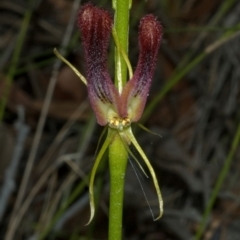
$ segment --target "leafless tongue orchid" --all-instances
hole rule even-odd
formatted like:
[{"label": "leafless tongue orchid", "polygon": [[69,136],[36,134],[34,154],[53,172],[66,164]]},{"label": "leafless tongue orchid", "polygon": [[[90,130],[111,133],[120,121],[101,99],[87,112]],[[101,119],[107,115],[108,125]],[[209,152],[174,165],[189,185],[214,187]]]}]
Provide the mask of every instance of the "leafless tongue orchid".
[{"label": "leafless tongue orchid", "polygon": [[[117,134],[119,134],[130,155],[134,157],[128,146],[132,143],[142,157],[148,168],[153,180],[157,193],[159,201],[160,214],[156,219],[161,218],[163,211],[163,203],[159,186],[155,173],[148,159],[135,138],[131,129],[131,123],[139,120],[142,115],[145,105],[156,65],[157,56],[159,49],[162,33],[162,28],[160,24],[153,15],[147,15],[141,19],[139,29],[138,43],[140,52],[137,66],[133,75],[124,87],[120,93],[113,83],[107,68],[107,52],[110,36],[112,31],[114,32],[113,22],[110,14],[106,11],[89,4],[85,4],[79,11],[78,21],[78,25],[80,29],[86,65],[86,79],[65,59],[55,50],[56,55],[73,69],[73,70],[87,86],[89,99],[96,116],[97,121],[100,125],[108,127],[108,135],[98,154],[91,174],[89,190],[90,190],[90,198],[91,216],[89,222],[92,220],[95,211],[94,202],[93,187],[95,174],[99,163],[104,153]],[[130,73],[132,72],[128,59],[123,51],[123,56],[129,68]],[[116,44],[120,52],[122,52],[120,45]]]}]

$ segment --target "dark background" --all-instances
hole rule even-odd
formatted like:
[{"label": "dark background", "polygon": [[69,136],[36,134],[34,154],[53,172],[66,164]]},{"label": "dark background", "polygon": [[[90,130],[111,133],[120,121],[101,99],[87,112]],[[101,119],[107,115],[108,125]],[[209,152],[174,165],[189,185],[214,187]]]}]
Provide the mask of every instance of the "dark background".
[{"label": "dark background", "polygon": [[[138,24],[141,17],[148,13],[155,13],[165,29],[158,58],[157,67],[147,104],[146,113],[142,118],[144,125],[162,137],[151,134],[134,125],[133,128],[137,138],[150,160],[156,172],[162,191],[164,202],[164,217],[158,221],[153,222],[147,200],[155,217],[158,213],[157,197],[151,178],[146,179],[132,159],[127,171],[123,228],[125,240],[190,240],[194,237],[222,169],[225,169],[226,176],[211,210],[203,236],[204,240],[229,240],[240,239],[240,190],[239,186],[240,174],[240,150],[236,140],[236,146],[231,153],[233,141],[236,137],[240,115],[239,105],[240,101],[239,89],[240,71],[240,37],[237,35],[218,46],[223,35],[228,31],[239,33],[240,11],[240,2],[236,0],[150,0],[146,1],[133,1],[130,15],[129,38],[129,56],[134,70],[138,58],[137,35]],[[79,7],[77,1],[67,0],[33,0],[29,2],[22,0],[0,0],[0,91],[2,102],[9,85],[9,92],[0,128],[0,239],[35,240],[42,236],[46,239],[97,239],[107,239],[108,217],[109,176],[107,160],[103,161],[96,180],[97,212],[92,224],[85,226],[89,216],[89,209],[87,179],[94,161],[99,138],[103,128],[96,125],[87,97],[86,88],[67,65],[59,62],[53,53],[53,48],[64,49],[66,58],[84,74],[84,62],[82,49],[74,15]],[[109,50],[109,71],[114,75],[113,41]],[[111,1],[92,1],[96,4],[112,12]],[[147,197],[146,201],[134,170],[136,170]],[[216,46],[215,51],[207,52],[208,46]],[[229,168],[225,164],[232,160]],[[133,148],[133,152],[140,159]]]}]

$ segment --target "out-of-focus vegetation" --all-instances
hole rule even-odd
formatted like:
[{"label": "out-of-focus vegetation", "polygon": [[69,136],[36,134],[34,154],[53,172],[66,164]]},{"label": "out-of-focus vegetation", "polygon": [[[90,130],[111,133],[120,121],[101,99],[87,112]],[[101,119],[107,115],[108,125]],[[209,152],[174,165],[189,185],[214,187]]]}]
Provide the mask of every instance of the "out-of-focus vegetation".
[{"label": "out-of-focus vegetation", "polygon": [[[152,163],[154,167],[161,186],[165,205],[164,217],[157,222],[153,222],[142,187],[154,214],[158,212],[157,198],[151,179],[144,178],[130,157],[126,182],[124,220],[124,239],[169,240],[189,240],[197,236],[204,215],[207,220],[202,232],[202,240],[222,239],[231,240],[240,238],[240,191],[239,187],[240,173],[239,125],[240,119],[239,107],[240,103],[240,2],[236,0],[163,0],[133,1],[130,18],[129,41],[129,57],[134,69],[138,57],[137,34],[139,19],[147,13],[154,13],[162,23],[164,32],[155,75],[145,114],[141,120],[149,129],[161,135],[161,137],[146,132],[136,126],[135,131],[139,141]],[[85,87],[68,67],[61,63],[52,53],[55,46],[84,74],[83,54],[76,25],[76,14],[80,4],[86,2],[78,0],[20,0],[1,0],[0,5],[0,94],[1,98],[0,111],[2,120],[0,130],[0,239],[32,240],[43,239],[107,239],[109,182],[107,161],[103,162],[96,181],[97,214],[90,226],[85,226],[89,217],[88,180],[102,128],[97,126],[88,101]],[[112,41],[109,58],[109,68],[114,77],[113,46]],[[110,1],[91,1],[113,12]],[[140,186],[135,170],[140,180]]]}]

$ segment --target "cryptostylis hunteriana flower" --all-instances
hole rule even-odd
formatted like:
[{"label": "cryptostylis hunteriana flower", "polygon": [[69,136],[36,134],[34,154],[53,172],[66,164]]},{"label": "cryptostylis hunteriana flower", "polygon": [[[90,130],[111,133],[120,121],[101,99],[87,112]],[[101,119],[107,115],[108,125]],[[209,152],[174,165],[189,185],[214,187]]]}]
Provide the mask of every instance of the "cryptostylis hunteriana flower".
[{"label": "cryptostylis hunteriana flower", "polygon": [[[92,171],[89,185],[91,214],[89,222],[92,220],[95,212],[94,201],[94,180],[96,171],[103,155],[117,134],[121,137],[123,143],[129,153],[137,162],[142,170],[143,169],[129,148],[129,144],[133,144],[143,159],[148,168],[153,180],[157,193],[159,202],[160,214],[156,219],[161,218],[163,211],[163,203],[159,186],[155,173],[147,157],[139,145],[132,132],[131,127],[131,122],[137,122],[142,115],[145,105],[156,65],[157,56],[162,35],[162,28],[160,24],[153,15],[147,15],[141,19],[140,23],[138,40],[140,53],[136,69],[133,75],[129,61],[126,55],[121,49],[113,26],[113,22],[110,14],[106,11],[89,4],[85,4],[79,11],[78,20],[78,25],[80,29],[86,64],[86,79],[65,59],[55,49],[54,52],[60,59],[70,66],[73,70],[87,86],[88,94],[91,105],[95,113],[98,124],[108,127],[108,135],[97,156]],[[113,83],[107,68],[107,52],[111,33],[112,31],[117,47],[123,56],[129,69],[130,79],[122,89],[118,90]]]}]

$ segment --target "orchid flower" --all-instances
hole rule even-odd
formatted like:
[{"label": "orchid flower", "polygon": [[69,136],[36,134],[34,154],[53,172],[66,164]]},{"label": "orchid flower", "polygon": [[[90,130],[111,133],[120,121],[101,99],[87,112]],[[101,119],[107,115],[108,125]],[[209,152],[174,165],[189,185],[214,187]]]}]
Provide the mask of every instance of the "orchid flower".
[{"label": "orchid flower", "polygon": [[[146,176],[146,174],[138,161],[129,148],[131,144],[136,148],[147,166],[152,177],[158,198],[160,212],[158,216],[155,220],[159,219],[163,213],[163,203],[160,188],[154,170],[147,157],[134,136],[131,127],[131,122],[136,122],[141,118],[146,102],[154,72],[156,65],[157,56],[162,35],[162,28],[160,24],[153,15],[149,14],[142,18],[140,22],[138,39],[139,49],[139,57],[136,69],[133,74],[127,55],[122,51],[113,26],[113,22],[110,14],[106,11],[90,4],[86,4],[79,10],[78,21],[78,26],[80,29],[82,42],[86,64],[86,80],[74,66],[73,66],[54,49],[54,53],[71,68],[79,77],[87,87],[89,99],[99,125],[107,127],[108,131],[107,137],[98,154],[91,173],[89,188],[90,196],[90,208],[91,212],[89,224],[93,218],[95,213],[94,198],[94,180],[97,169],[105,151],[114,139],[116,135],[119,135],[124,145],[130,154],[137,162]],[[107,68],[107,52],[111,33],[112,31],[118,51],[120,51],[128,66],[130,79],[122,89],[118,90],[113,83]]]}]

